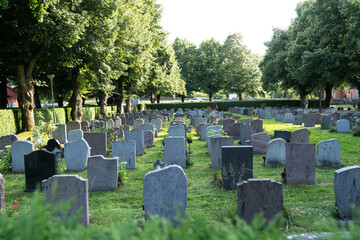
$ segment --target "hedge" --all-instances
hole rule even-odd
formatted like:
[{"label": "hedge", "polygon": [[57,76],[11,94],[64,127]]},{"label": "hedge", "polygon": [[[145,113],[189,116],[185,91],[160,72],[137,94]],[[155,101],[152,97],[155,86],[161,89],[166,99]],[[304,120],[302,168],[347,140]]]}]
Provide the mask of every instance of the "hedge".
[{"label": "hedge", "polygon": [[17,109],[10,109],[8,110],[0,110],[0,132],[0,136],[11,134],[15,134],[19,132],[21,128],[20,124],[19,117]]}]

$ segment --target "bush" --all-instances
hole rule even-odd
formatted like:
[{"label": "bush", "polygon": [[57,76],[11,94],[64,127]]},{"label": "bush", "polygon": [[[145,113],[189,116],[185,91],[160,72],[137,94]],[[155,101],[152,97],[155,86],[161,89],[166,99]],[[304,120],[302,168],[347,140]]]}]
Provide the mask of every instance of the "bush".
[{"label": "bush", "polygon": [[89,121],[94,120],[96,116],[96,112],[95,107],[83,107],[83,112],[82,121]]},{"label": "bush", "polygon": [[1,125],[0,132],[0,136],[11,134],[15,134],[19,132],[20,132],[20,124],[18,113],[21,110],[17,109],[13,110],[11,109],[7,109],[9,110],[0,110],[0,127]]},{"label": "bush", "polygon": [[0,166],[1,166],[3,170],[8,171],[12,170],[12,158],[11,145],[4,147],[7,149],[5,150],[0,150]]}]

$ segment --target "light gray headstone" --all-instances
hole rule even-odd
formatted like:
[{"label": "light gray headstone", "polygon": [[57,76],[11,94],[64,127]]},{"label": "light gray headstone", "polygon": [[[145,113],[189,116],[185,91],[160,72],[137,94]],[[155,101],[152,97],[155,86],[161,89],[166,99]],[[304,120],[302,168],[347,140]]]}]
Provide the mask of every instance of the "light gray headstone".
[{"label": "light gray headstone", "polygon": [[118,157],[119,159],[119,163],[123,162],[127,162],[126,167],[126,169],[136,169],[136,141],[134,140],[130,140],[128,141],[116,141],[112,142],[112,156],[113,158]]},{"label": "light gray headstone", "polygon": [[176,218],[180,212],[181,217],[185,218],[187,203],[187,179],[186,175],[181,167],[173,165],[149,172],[144,176],[143,185],[143,193],[144,207],[146,219],[150,219],[151,215],[155,215],[166,218],[176,225]]},{"label": "light gray headstone", "polygon": [[118,160],[115,158],[105,158],[101,155],[96,155],[98,156],[93,156],[88,159],[87,173],[89,189],[90,192],[95,191],[111,191],[116,189],[118,184]]},{"label": "light gray headstone", "polygon": [[286,142],[284,139],[280,138],[276,138],[268,142],[267,150],[266,153],[265,166],[270,167],[285,166],[286,160]]},{"label": "light gray headstone", "polygon": [[317,166],[325,166],[325,167],[329,166],[336,167],[341,166],[340,146],[340,142],[336,139],[330,139],[332,140],[327,140],[318,142],[317,147]]},{"label": "light gray headstone", "polygon": [[160,118],[155,118],[151,120],[151,123],[155,125],[158,133],[159,132],[160,132],[162,124],[162,122]]},{"label": "light gray headstone", "polygon": [[275,121],[278,122],[284,122],[284,114],[280,113],[277,113],[275,117]]},{"label": "light gray headstone", "polygon": [[349,121],[344,119],[345,120],[338,120],[336,125],[336,129],[337,133],[349,133],[350,131],[350,123]]},{"label": "light gray headstone", "polygon": [[120,117],[116,117],[115,122],[115,128],[118,128],[116,129],[121,128],[122,124],[121,118]]},{"label": "light gray headstone", "polygon": [[24,155],[26,155],[30,153],[34,150],[34,143],[33,143],[29,141],[17,140],[19,141],[16,141],[11,144],[12,158],[12,171],[15,172],[24,172],[25,170],[24,159]]},{"label": "light gray headstone", "polygon": [[223,137],[214,137],[210,138],[209,142],[209,146],[210,148],[209,153],[211,156],[211,168],[216,168],[221,169],[222,167],[222,147],[225,146],[233,146],[234,144],[234,138],[232,137],[225,137],[221,136]]},{"label": "light gray headstone", "polygon": [[[51,203],[51,200],[54,199],[54,204],[65,203],[72,199],[69,210],[67,214],[65,214],[67,222],[71,217],[77,217],[80,210],[80,214],[81,218],[77,221],[87,227],[89,223],[89,215],[88,192],[88,180],[78,176],[79,175],[55,175],[42,181],[42,190],[45,196],[46,203]],[[62,217],[63,213],[58,212],[54,215],[57,217]],[[53,197],[53,187],[56,187],[56,191]]]},{"label": "light gray headstone", "polygon": [[106,121],[106,128],[109,129],[114,128],[115,125],[113,120],[110,118]]},{"label": "light gray headstone", "polygon": [[56,125],[56,128],[53,133],[53,138],[57,140],[61,143],[64,144],[67,140],[67,132],[66,125],[64,124],[60,124]]},{"label": "light gray headstone", "polygon": [[182,168],[186,168],[186,153],[185,138],[180,136],[175,136],[177,137],[165,137],[164,152],[164,163],[168,165],[176,164],[181,166]]},{"label": "light gray headstone", "polygon": [[0,209],[4,209],[5,207],[5,190],[4,179],[1,173],[0,174]]},{"label": "light gray headstone", "polygon": [[224,138],[226,137],[219,134],[214,134],[216,135],[208,136],[207,135],[206,141],[208,149],[208,154],[211,155],[211,150],[210,139],[213,138]]},{"label": "light gray headstone", "polygon": [[291,113],[285,113],[284,119],[284,123],[293,123],[294,121],[294,115]]},{"label": "light gray headstone", "polygon": [[353,208],[359,208],[360,204],[360,197],[359,199],[360,191],[360,166],[352,166],[348,167],[342,168],[334,172],[334,188],[336,205],[340,219],[348,220],[352,218],[353,212]]},{"label": "light gray headstone", "polygon": [[136,156],[139,156],[144,154],[144,146],[143,131],[139,130],[137,131],[131,131],[125,132],[125,141],[128,141],[135,140],[136,144]]},{"label": "light gray headstone", "polygon": [[68,170],[71,171],[83,171],[87,163],[88,158],[90,155],[90,148],[87,142],[83,139],[78,139],[80,140],[65,143],[64,148],[64,152],[65,162]]},{"label": "light gray headstone", "polygon": [[180,136],[185,138],[186,137],[185,132],[184,126],[180,124],[178,125],[174,125],[169,127],[168,132],[169,130],[169,137],[173,137]]},{"label": "light gray headstone", "polygon": [[69,142],[78,140],[85,137],[84,136],[84,135],[82,130],[80,129],[75,129],[77,130],[73,130],[69,131],[68,136],[68,140]]},{"label": "light gray headstone", "polygon": [[203,141],[207,140],[206,139],[206,133],[207,133],[206,131],[207,127],[212,126],[214,125],[208,124],[203,124],[201,128],[201,132],[200,135],[201,133],[201,138],[199,138]]},{"label": "light gray headstone", "polygon": [[133,122],[133,129],[134,131],[139,130],[141,129],[141,125],[145,124],[144,123],[144,120],[140,118],[141,119],[135,119]]}]

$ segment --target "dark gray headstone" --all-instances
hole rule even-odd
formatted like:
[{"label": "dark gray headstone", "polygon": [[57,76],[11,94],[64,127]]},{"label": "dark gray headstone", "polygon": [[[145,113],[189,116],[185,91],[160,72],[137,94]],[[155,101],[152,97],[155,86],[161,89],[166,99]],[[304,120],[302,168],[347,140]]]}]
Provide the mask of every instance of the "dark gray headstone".
[{"label": "dark gray headstone", "polygon": [[90,155],[90,148],[87,142],[83,139],[78,139],[80,140],[65,143],[64,148],[64,152],[65,162],[68,170],[71,171],[82,171],[84,170],[87,163],[88,158]]},{"label": "dark gray headstone", "polygon": [[296,142],[301,143],[309,143],[309,137],[310,133],[308,129],[304,128],[303,129],[299,129],[291,132],[290,142],[292,143]]},{"label": "dark gray headstone", "polygon": [[104,132],[86,132],[85,134],[84,132],[84,137],[85,141],[86,141],[91,149],[90,154],[91,152],[91,156],[100,155],[107,156],[107,134]]},{"label": "dark gray headstone", "polygon": [[331,118],[333,118],[329,115],[323,115],[321,118],[321,129],[323,130],[327,130],[330,128],[331,122]]},{"label": "dark gray headstone", "polygon": [[340,146],[340,142],[336,139],[330,139],[332,140],[327,140],[318,142],[317,147],[317,166],[322,167],[337,167],[341,166]]},{"label": "dark gray headstone", "polygon": [[105,158],[101,155],[94,156],[90,157],[89,156],[87,169],[88,185],[90,192],[95,191],[111,191],[116,189],[118,184],[118,160],[115,158]]},{"label": "dark gray headstone", "polygon": [[259,132],[261,133],[256,133],[251,135],[250,140],[250,142],[253,147],[253,149],[254,153],[263,154],[265,154],[267,149],[268,142],[270,141],[270,137],[267,133],[263,132]]},{"label": "dark gray headstone", "polygon": [[186,168],[186,153],[185,138],[183,137],[165,137],[164,154],[164,163],[168,165],[170,165],[174,164],[179,165],[183,168]]},{"label": "dark gray headstone", "polygon": [[217,168],[221,169],[222,167],[222,147],[225,146],[233,146],[234,144],[234,138],[232,137],[214,137],[209,139],[209,144],[210,150],[209,154],[211,155],[211,167],[213,168]]},{"label": "dark gray headstone", "polygon": [[46,179],[52,176],[57,174],[57,165],[56,154],[49,152],[45,150],[37,150],[39,151],[34,151],[29,154],[24,155],[25,165],[25,170],[26,192],[31,192],[36,190],[37,185],[40,185],[42,180]]},{"label": "dark gray headstone", "polygon": [[236,187],[236,183],[246,180],[253,177],[253,146],[222,146],[222,185],[224,189],[229,190],[234,190]]},{"label": "dark gray headstone", "polygon": [[125,141],[128,141],[135,140],[136,144],[136,156],[139,156],[144,154],[144,144],[143,131],[139,130],[137,131],[131,131],[125,132]]},{"label": "dark gray headstone", "polygon": [[285,166],[286,160],[286,142],[284,139],[280,138],[276,138],[268,142],[265,161],[265,166],[270,167],[272,167]]},{"label": "dark gray headstone", "polygon": [[250,126],[246,125],[241,125],[240,128],[240,134],[241,144],[244,145],[246,144],[246,141],[250,140],[251,136],[251,135],[256,133],[256,131],[255,127]]},{"label": "dark gray headstone", "polygon": [[134,140],[130,140],[128,141],[116,141],[112,142],[112,155],[114,158],[117,157],[119,158],[119,163],[123,162],[127,162],[126,167],[126,169],[136,169],[136,141]]},{"label": "dark gray headstone", "polygon": [[87,121],[82,121],[81,124],[81,130],[84,132],[88,132],[90,129],[90,123]]},{"label": "dark gray headstone", "polygon": [[303,121],[303,116],[301,115],[295,115],[294,118],[294,123],[292,124],[297,125],[302,125]]},{"label": "dark gray headstone", "polygon": [[228,118],[229,119],[224,119],[222,122],[223,130],[224,128],[225,133],[229,133],[229,127],[230,125],[235,123],[235,120]]},{"label": "dark gray headstone", "polygon": [[124,132],[129,131],[130,131],[130,125],[125,124],[123,127]]},{"label": "dark gray headstone", "polygon": [[78,121],[70,121],[66,123],[66,127],[67,135],[68,136],[69,131],[79,129],[81,129],[81,123]]},{"label": "dark gray headstone", "polygon": [[281,138],[285,140],[286,142],[290,142],[291,136],[291,132],[289,131],[275,130],[274,133],[274,139],[277,138]]},{"label": "dark gray headstone", "polygon": [[143,185],[143,195],[145,215],[146,219],[150,219],[154,215],[166,218],[176,225],[176,218],[180,212],[181,217],[185,218],[187,203],[187,178],[182,168],[178,166],[173,165],[149,172],[144,176]]},{"label": "dark gray headstone", "polygon": [[16,141],[11,144],[12,160],[12,171],[15,172],[25,172],[24,155],[31,153],[34,149],[34,143],[33,143],[29,141],[17,140],[19,141]]},{"label": "dark gray headstone", "polygon": [[309,114],[305,114],[301,115],[303,116],[304,127],[314,127],[315,125],[315,115],[311,113]]},{"label": "dark gray headstone", "polygon": [[256,132],[256,133],[263,132],[263,121],[260,119],[255,119],[257,120],[252,120],[251,122],[251,126],[255,128]]},{"label": "dark gray headstone", "polygon": [[13,142],[18,141],[18,137],[15,135],[14,135],[10,134],[12,135],[7,135],[0,137],[0,150],[6,150],[5,146],[12,145]]},{"label": "dark gray headstone", "polygon": [[283,211],[283,197],[282,184],[269,179],[248,179],[248,180],[237,183],[236,191],[237,193],[237,211],[239,218],[243,219],[249,224],[251,224],[253,219],[256,214],[263,212],[266,219],[270,220]]},{"label": "dark gray headstone", "polygon": [[145,130],[144,132],[143,130],[144,144],[146,147],[147,148],[152,148],[154,144],[154,133],[150,130]]},{"label": "dark gray headstone", "polygon": [[229,129],[228,127],[229,131],[228,134],[233,137],[235,138],[233,139],[240,139],[240,127],[243,125],[240,123],[236,123],[229,125]]},{"label": "dark gray headstone", "polygon": [[155,125],[150,123],[146,123],[146,124],[141,125],[141,130],[143,131],[148,130],[152,131],[152,132],[155,138],[156,136],[157,138],[157,129]]},{"label": "dark gray headstone", "polygon": [[295,185],[298,184],[315,184],[315,144],[303,143],[287,143],[286,150],[286,183]]},{"label": "dark gray headstone", "polygon": [[[70,218],[78,216],[79,210],[81,218],[77,221],[87,227],[89,223],[89,215],[88,192],[88,180],[82,178],[77,175],[56,175],[42,181],[42,190],[45,196],[46,203],[52,203],[52,198],[56,208],[56,204],[66,203],[71,199],[70,208],[67,214],[65,214],[67,222]],[[57,212],[54,216],[60,218],[65,213]],[[54,190],[52,189],[56,187],[55,195],[53,196]]]}]

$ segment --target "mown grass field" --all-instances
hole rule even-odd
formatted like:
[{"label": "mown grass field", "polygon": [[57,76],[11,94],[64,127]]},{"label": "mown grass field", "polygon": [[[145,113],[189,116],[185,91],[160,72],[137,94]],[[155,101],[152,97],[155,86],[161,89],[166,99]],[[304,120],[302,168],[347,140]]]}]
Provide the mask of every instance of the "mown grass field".
[{"label": "mown grass field", "polygon": [[[333,224],[328,224],[336,219],[335,201],[333,188],[334,172],[337,168],[316,168],[316,185],[283,185],[284,215],[285,223],[282,230],[285,234],[293,233],[316,232],[332,231]],[[191,221],[195,221],[199,216],[220,227],[228,223],[227,219],[235,218],[237,214],[236,203],[236,191],[228,191],[219,187],[217,179],[221,177],[221,169],[210,169],[210,157],[207,153],[207,148],[204,141],[200,141],[195,135],[191,145],[193,165],[184,170],[188,179],[188,197],[187,218]],[[126,170],[127,179],[124,186],[112,192],[89,192],[90,225],[109,226],[112,221],[122,222],[129,214],[141,224],[144,220],[142,186],[144,174],[154,169],[153,164],[157,159],[163,159],[162,148],[162,142],[167,133],[168,122],[156,138],[155,147],[145,150],[146,154],[137,158],[136,170]],[[322,140],[326,140],[335,138],[339,140],[341,145],[341,151],[342,167],[358,165],[360,160],[360,139],[349,134],[342,134],[321,130],[319,124],[314,127],[310,128],[310,143],[317,143]],[[6,202],[10,206],[17,200],[18,206],[16,211],[21,211],[29,207],[33,194],[24,192],[25,186],[25,175],[21,173],[4,172],[1,168],[5,180]],[[254,178],[269,178],[281,182],[281,172],[284,168],[266,168],[263,164],[262,155],[254,155]],[[264,130],[272,136],[275,130],[295,130],[303,127],[290,124],[276,123],[274,119],[264,120]],[[85,178],[87,177],[87,172],[68,172],[63,159],[58,168],[60,174],[77,174]],[[19,134],[20,139],[26,139],[30,133]],[[234,145],[239,145],[237,140]],[[248,116],[238,115],[244,118]]]}]

